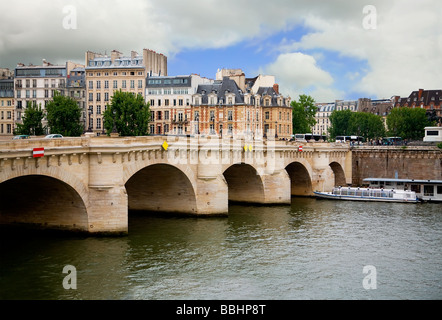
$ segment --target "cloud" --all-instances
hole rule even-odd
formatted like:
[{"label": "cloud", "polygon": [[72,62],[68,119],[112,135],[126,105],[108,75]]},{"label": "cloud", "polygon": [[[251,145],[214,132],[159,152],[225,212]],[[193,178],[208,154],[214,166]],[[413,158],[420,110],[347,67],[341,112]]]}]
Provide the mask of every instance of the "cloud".
[{"label": "cloud", "polygon": [[280,49],[286,52],[304,50],[325,50],[338,53],[342,56],[366,61],[369,69],[366,73],[359,76],[360,80],[353,83],[349,90],[361,92],[381,98],[388,98],[394,95],[407,95],[413,90],[420,88],[434,89],[440,87],[440,75],[433,70],[442,70],[442,29],[440,25],[440,18],[442,14],[442,8],[436,1],[424,0],[419,2],[404,0],[398,0],[376,5],[377,22],[376,29],[364,29],[362,23],[365,17],[359,14],[360,20],[352,18],[336,20],[323,16],[314,15],[306,17],[304,24],[313,30],[302,37],[301,40],[283,44]]},{"label": "cloud", "polygon": [[338,98],[338,93],[331,88],[334,81],[331,75],[319,67],[316,60],[313,56],[307,55],[300,52],[294,52],[292,53],[284,53],[278,56],[276,60],[262,69],[262,73],[275,75],[281,89],[281,93],[290,95],[293,99],[297,99],[299,95],[304,93],[312,95],[316,101],[333,101]]},{"label": "cloud", "polygon": [[[184,50],[198,50],[229,47],[254,43],[260,54],[266,57],[266,65],[256,66],[269,72],[274,71],[278,82],[287,86],[293,92],[302,88],[322,95],[343,94],[353,91],[382,98],[397,94],[406,95],[418,88],[440,88],[440,74],[435,70],[442,70],[442,30],[440,23],[442,8],[437,0],[415,0],[370,1],[376,10],[377,29],[369,30],[363,28],[365,0],[345,1],[286,0],[264,1],[232,0],[217,1],[213,0],[106,0],[52,0],[17,0],[8,2],[2,0],[2,18],[0,22],[0,66],[14,68],[18,62],[38,64],[44,58],[53,63],[62,63],[68,60],[84,63],[84,53],[88,50],[105,53],[115,49],[128,54],[132,50],[139,51],[146,48],[164,53],[171,58]],[[340,57],[361,61],[368,70],[338,70],[330,51]],[[77,17],[77,28],[72,30],[63,28],[63,22],[67,15],[62,10],[68,5],[75,6]],[[266,39],[282,33],[284,39],[277,48],[274,44],[270,48],[264,44]],[[292,31],[298,28],[303,30],[302,37]],[[358,72],[358,76],[352,81],[346,77]],[[292,68],[284,68],[282,64],[285,60]],[[273,62],[269,63],[268,56],[272,56]],[[196,64],[194,72],[200,72]],[[304,80],[299,77],[303,72]]]}]

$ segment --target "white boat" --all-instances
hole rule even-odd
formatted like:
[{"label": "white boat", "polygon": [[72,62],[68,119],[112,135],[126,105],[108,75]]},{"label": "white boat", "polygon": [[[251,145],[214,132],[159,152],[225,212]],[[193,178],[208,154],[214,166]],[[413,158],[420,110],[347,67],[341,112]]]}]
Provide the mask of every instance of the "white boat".
[{"label": "white boat", "polygon": [[364,184],[369,185],[370,188],[386,188],[398,190],[410,190],[415,192],[417,197],[421,200],[425,202],[442,202],[442,180],[428,180],[406,179],[378,178],[367,178],[363,180]]},{"label": "white boat", "polygon": [[398,190],[392,189],[379,189],[367,188],[345,187],[336,187],[330,192],[323,192],[315,191],[314,194],[320,198],[341,200],[364,201],[396,202],[409,203],[416,203],[420,201],[415,192],[413,191]]}]

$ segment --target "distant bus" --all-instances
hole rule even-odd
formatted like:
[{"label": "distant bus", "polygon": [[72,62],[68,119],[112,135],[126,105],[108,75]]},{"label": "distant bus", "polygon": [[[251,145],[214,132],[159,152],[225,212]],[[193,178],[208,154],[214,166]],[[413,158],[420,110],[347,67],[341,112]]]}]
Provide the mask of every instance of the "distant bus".
[{"label": "distant bus", "polygon": [[347,143],[348,142],[356,144],[361,143],[362,143],[366,140],[361,136],[336,136],[335,142],[343,143]]},{"label": "distant bus", "polygon": [[384,137],[382,140],[382,144],[385,145],[401,145],[402,143],[402,138],[400,137]]},{"label": "distant bus", "polygon": [[326,136],[322,135],[316,135],[309,133],[305,133],[307,134],[295,134],[294,136],[294,140],[300,142],[309,142],[314,140],[315,141],[320,141],[321,139],[325,141],[327,138]]}]

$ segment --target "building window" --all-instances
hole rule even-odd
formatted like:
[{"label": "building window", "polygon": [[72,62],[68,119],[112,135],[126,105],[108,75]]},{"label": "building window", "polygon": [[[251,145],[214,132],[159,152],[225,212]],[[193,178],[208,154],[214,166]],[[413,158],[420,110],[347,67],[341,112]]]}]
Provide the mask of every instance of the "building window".
[{"label": "building window", "polygon": [[[169,111],[164,111],[164,120],[169,120]],[[165,130],[166,133],[168,130]]]},{"label": "building window", "polygon": [[126,80],[122,80],[122,88],[124,88],[125,90],[126,86]]},{"label": "building window", "polygon": [[212,109],[212,111],[210,111],[210,121],[214,121],[215,119],[215,113]]},{"label": "building window", "polygon": [[117,80],[113,80],[113,89],[117,89],[118,87],[118,81]]},{"label": "building window", "polygon": [[130,88],[134,89],[135,87],[135,80],[130,80]]},{"label": "building window", "polygon": [[268,111],[266,112],[265,113],[265,119],[268,120],[270,119],[270,116]]},{"label": "building window", "polygon": [[93,81],[89,81],[89,89],[93,89]]},{"label": "building window", "polygon": [[142,88],[143,86],[143,80],[138,80],[138,88]]},{"label": "building window", "polygon": [[107,80],[105,80],[104,84],[105,82],[105,89],[108,89],[109,87],[109,81]]},{"label": "building window", "polygon": [[105,101],[109,101],[109,93],[107,92],[105,92]]},{"label": "building window", "polygon": [[101,93],[97,93],[96,96],[96,101],[101,101]]},{"label": "building window", "polygon": [[182,122],[183,120],[183,114],[184,113],[180,112],[178,114],[178,121]]},{"label": "building window", "polygon": [[97,118],[97,127],[95,128],[100,129],[101,129],[101,118]]},{"label": "building window", "polygon": [[97,89],[101,89],[101,81],[97,81]]},{"label": "building window", "polygon": [[97,109],[96,113],[99,114],[101,114],[101,105],[97,105]]}]

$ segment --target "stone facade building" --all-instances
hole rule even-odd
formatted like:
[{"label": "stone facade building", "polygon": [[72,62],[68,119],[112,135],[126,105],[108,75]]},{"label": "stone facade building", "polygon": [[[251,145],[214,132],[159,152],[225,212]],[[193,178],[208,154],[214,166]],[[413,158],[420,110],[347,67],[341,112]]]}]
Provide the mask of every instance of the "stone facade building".
[{"label": "stone facade building", "polygon": [[243,74],[234,73],[229,76],[224,76],[222,80],[215,80],[213,84],[199,86],[196,94],[193,95],[192,109],[193,133],[205,134],[209,135],[213,134],[221,136],[246,135],[255,137],[274,136],[278,139],[290,139],[292,132],[292,114],[290,104],[290,97],[285,97],[280,94],[276,83],[270,82],[271,86],[260,86],[259,81],[265,78],[259,77],[247,80]]},{"label": "stone facade building", "polygon": [[14,92],[14,81],[12,76],[9,76],[2,79],[0,77],[0,136],[8,135],[12,135],[14,131],[15,127],[14,114],[15,105]]},{"label": "stone facade building", "polygon": [[[31,65],[26,66],[20,62],[15,69],[14,88],[16,101],[15,112],[15,118],[17,123],[22,123],[22,117],[29,102],[36,106],[40,106],[44,111],[48,102],[51,101],[54,96],[56,91],[65,96],[67,69],[67,65],[54,65],[43,59],[43,64],[39,66]],[[42,121],[45,128],[47,125],[46,116]]]},{"label": "stone facade building", "polygon": [[146,80],[146,100],[150,105],[151,114],[150,133],[159,135],[164,134],[189,134],[192,132],[191,125],[191,111],[192,97],[196,92],[199,85],[213,83],[213,81],[198,75],[193,74],[188,76],[149,76]]},{"label": "stone facade building", "polygon": [[146,77],[156,75],[167,75],[167,57],[163,55],[150,50],[144,49],[142,54],[132,51],[130,56],[125,56],[120,52],[113,50],[110,56],[87,51],[85,56],[86,94],[88,113],[88,131],[92,131],[98,134],[104,134],[103,114],[115,91],[120,90],[138,95],[144,96],[145,90]]}]

